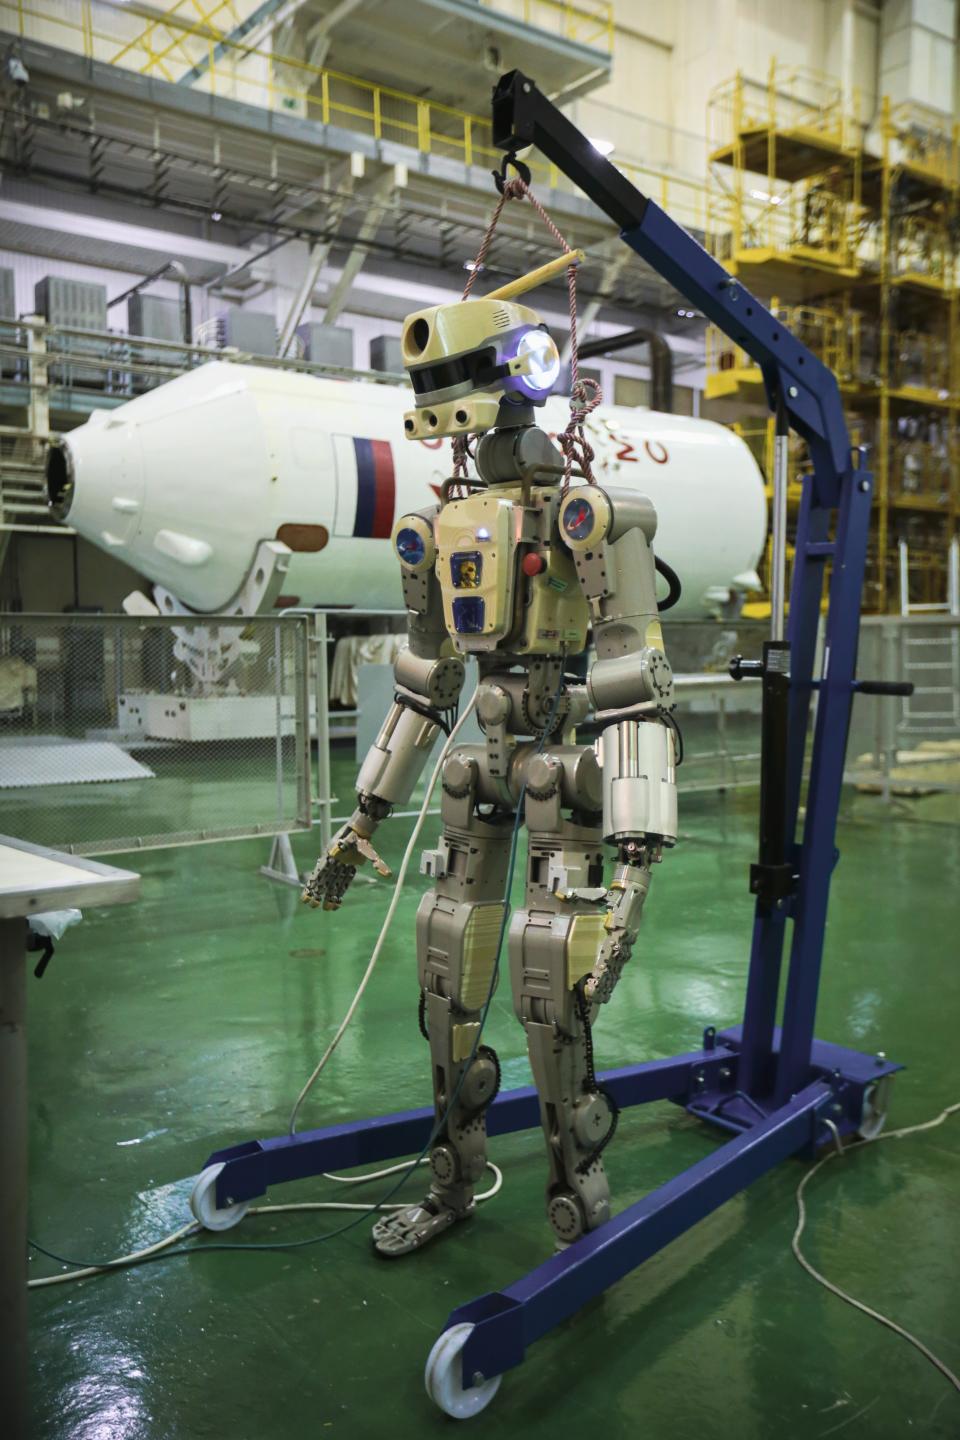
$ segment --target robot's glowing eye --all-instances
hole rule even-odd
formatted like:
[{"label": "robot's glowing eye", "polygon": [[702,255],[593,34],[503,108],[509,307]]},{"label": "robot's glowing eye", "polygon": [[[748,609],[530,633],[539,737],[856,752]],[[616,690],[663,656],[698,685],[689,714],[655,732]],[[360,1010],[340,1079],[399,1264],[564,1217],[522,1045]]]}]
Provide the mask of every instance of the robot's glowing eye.
[{"label": "robot's glowing eye", "polygon": [[534,329],[523,335],[518,343],[517,352],[518,357],[530,356],[530,372],[524,376],[525,382],[531,389],[541,392],[546,392],[558,381],[560,370],[560,359],[558,350],[554,341],[544,330]]},{"label": "robot's glowing eye", "polygon": [[405,527],[400,530],[396,537],[396,548],[401,561],[412,566],[420,564],[424,560],[426,552],[425,541],[413,528]]},{"label": "robot's glowing eye", "polygon": [[594,511],[592,505],[585,500],[575,498],[568,502],[563,512],[562,522],[565,533],[574,539],[585,539],[590,533],[594,525]]}]

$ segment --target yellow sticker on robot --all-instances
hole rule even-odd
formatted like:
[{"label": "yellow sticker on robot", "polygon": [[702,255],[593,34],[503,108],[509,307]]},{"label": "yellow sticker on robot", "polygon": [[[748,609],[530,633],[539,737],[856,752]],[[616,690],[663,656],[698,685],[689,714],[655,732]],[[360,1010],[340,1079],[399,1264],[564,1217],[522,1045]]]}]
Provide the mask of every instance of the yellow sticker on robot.
[{"label": "yellow sticker on robot", "polygon": [[470,552],[456,552],[450,557],[451,577],[454,588],[459,589],[476,589],[480,587],[482,576],[483,562],[481,553],[477,551]]}]

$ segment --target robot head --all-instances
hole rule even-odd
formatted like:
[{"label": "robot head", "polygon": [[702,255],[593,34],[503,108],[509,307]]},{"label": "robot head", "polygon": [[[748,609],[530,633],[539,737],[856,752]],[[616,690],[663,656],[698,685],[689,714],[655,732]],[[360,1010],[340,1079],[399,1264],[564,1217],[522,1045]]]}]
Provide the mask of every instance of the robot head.
[{"label": "robot head", "polygon": [[536,312],[526,306],[498,299],[482,299],[437,306],[417,312],[406,319],[402,335],[403,360],[414,388],[416,408],[403,417],[407,438],[421,439],[487,431],[495,426],[501,400],[527,405],[542,405],[559,377],[560,361],[557,347]]}]

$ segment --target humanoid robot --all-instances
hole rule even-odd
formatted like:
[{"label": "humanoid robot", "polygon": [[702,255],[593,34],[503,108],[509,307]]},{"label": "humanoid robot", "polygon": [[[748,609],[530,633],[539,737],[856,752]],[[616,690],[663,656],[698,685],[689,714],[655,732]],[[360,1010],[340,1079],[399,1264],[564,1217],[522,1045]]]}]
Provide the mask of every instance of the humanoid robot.
[{"label": "humanoid robot", "polygon": [[[417,911],[417,950],[422,1030],[429,1041],[437,1127],[430,1151],[431,1185],[425,1200],[376,1221],[372,1239],[379,1254],[394,1258],[420,1247],[474,1210],[474,1189],[485,1167],[486,1111],[499,1088],[499,1061],[479,1035],[502,939],[510,845],[519,804],[529,834],[525,900],[509,924],[508,949],[514,1009],[525,1030],[548,1155],[547,1216],[560,1247],[607,1221],[611,1202],[601,1153],[617,1122],[615,1104],[596,1082],[590,1029],[600,1004],[608,1002],[636,939],[653,866],[677,836],[672,673],[663,649],[652,547],[657,517],[647,497],[623,488],[610,493],[591,483],[563,487],[564,456],[533,420],[559,374],[558,350],[533,309],[489,298],[424,309],[406,320],[401,344],[417,405],[404,419],[408,438],[479,435],[475,456],[478,479],[447,481],[439,504],[399,517],[393,531],[409,622],[409,643],[396,660],[396,698],[357,778],[358,805],[308,878],[304,900],[334,910],[364,859],[383,869],[370,840],[392,808],[408,802],[445,719],[463,689],[466,657],[475,657],[478,674],[476,712],[484,743],[453,743],[442,771],[442,835],[420,867],[434,882]],[[567,674],[568,661],[584,652],[591,629],[596,653],[584,685]],[[590,712],[603,729],[597,745],[576,743],[575,728]],[[604,844],[616,850],[613,878],[604,887]]]}]

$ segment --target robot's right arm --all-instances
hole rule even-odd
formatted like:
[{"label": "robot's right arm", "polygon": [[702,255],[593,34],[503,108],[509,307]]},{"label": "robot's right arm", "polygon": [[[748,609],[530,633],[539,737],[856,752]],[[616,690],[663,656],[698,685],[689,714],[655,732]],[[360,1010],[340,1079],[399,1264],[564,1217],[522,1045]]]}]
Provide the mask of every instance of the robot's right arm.
[{"label": "robot's right arm", "polygon": [[444,721],[443,714],[457,703],[464,681],[464,663],[454,655],[444,623],[440,586],[433,569],[432,524],[435,508],[400,518],[394,531],[394,542],[409,530],[423,540],[423,554],[415,567],[402,562],[402,580],[408,615],[408,645],[400,653],[393,668],[396,685],[394,701],[377,736],[362,765],[357,778],[357,806],[349,821],[340,829],[308,879],[303,894],[304,902],[327,909],[337,909],[358,866],[368,858],[380,874],[390,874],[370,843],[377,826],[395,806],[409,802]]}]

